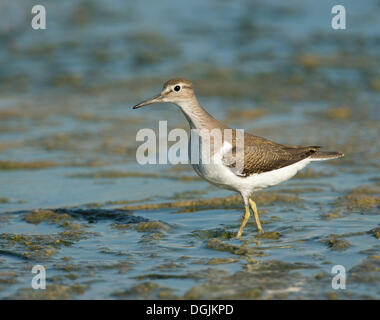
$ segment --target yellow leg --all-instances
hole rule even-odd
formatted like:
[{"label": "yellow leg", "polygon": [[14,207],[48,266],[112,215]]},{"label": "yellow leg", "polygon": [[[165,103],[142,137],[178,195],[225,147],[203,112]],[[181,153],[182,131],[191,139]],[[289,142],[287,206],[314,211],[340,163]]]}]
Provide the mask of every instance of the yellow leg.
[{"label": "yellow leg", "polygon": [[245,214],[244,214],[242,223],[237,234],[237,238],[241,238],[242,233],[245,226],[248,221],[250,216],[250,212],[249,207],[247,204],[245,210],[246,208]]},{"label": "yellow leg", "polygon": [[253,200],[249,199],[249,202],[253,211],[255,220],[256,221],[258,233],[263,233],[264,231],[262,227],[261,226],[257,209],[256,204]]}]

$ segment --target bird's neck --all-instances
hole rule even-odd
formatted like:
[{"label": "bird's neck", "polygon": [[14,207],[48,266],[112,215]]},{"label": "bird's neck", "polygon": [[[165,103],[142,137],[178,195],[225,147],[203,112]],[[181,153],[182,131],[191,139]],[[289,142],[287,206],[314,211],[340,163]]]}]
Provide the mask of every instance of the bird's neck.
[{"label": "bird's neck", "polygon": [[191,129],[210,129],[219,128],[223,129],[227,128],[226,126],[217,120],[210,114],[200,105],[195,97],[193,99],[185,101],[178,103],[178,105],[188,121]]}]

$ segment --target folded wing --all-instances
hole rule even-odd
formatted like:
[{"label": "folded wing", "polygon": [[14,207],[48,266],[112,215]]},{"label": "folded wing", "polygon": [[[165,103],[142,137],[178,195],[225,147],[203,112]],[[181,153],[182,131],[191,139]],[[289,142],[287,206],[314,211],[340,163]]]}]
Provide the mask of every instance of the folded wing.
[{"label": "folded wing", "polygon": [[248,134],[244,134],[244,148],[235,140],[233,143],[232,152],[224,154],[222,160],[223,164],[231,169],[235,174],[243,177],[247,177],[253,174],[257,174],[282,168],[312,156],[317,153],[320,146],[306,146],[299,147],[282,145],[260,137]]}]

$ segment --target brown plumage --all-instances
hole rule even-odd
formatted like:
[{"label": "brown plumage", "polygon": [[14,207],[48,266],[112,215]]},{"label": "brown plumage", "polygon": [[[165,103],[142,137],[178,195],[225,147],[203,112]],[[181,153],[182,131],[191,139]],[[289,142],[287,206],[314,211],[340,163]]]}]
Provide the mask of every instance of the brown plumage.
[{"label": "brown plumage", "polygon": [[341,157],[344,155],[338,152],[324,151],[320,151],[321,146],[286,146],[261,137],[245,133],[244,136],[244,150],[240,152],[236,146],[236,136],[233,134],[233,150],[231,155],[226,155],[223,159],[223,163],[228,167],[233,169],[236,165],[236,159],[244,155],[244,170],[238,174],[244,177],[247,177],[251,175],[270,171],[282,168],[307,158],[322,159],[332,159]]},{"label": "brown plumage", "polygon": [[184,85],[185,86],[189,88],[193,88],[192,83],[189,81],[185,79],[181,78],[173,78],[164,83],[163,87],[163,91],[164,89],[177,84],[179,83]]}]

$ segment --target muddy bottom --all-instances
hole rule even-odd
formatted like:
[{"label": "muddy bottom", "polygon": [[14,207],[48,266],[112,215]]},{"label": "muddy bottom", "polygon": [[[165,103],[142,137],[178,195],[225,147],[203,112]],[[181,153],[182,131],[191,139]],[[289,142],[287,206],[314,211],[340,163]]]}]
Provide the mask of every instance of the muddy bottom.
[{"label": "muddy bottom", "polygon": [[[281,4],[277,1],[191,2],[180,4],[136,2],[121,5],[112,0],[109,6],[100,1],[70,1],[72,11],[53,3],[49,4],[50,26],[44,36],[16,19],[13,33],[0,26],[1,65],[0,82],[0,299],[380,299],[380,131],[379,6],[374,1],[364,5],[350,0],[351,26],[343,32],[332,32],[330,20],[321,21],[322,7],[328,17],[332,9],[327,4]],[[165,104],[132,110],[132,106],[159,91],[166,80],[178,76],[185,77],[193,82],[201,105],[217,118],[231,126],[287,145],[321,145],[346,154],[342,159],[309,165],[290,181],[258,193],[254,196],[265,233],[258,237],[254,220],[249,221],[240,240],[235,238],[244,210],[240,196],[203,182],[187,165],[139,165],[136,161],[136,132],[145,127],[158,132],[158,120],[168,120],[168,130],[187,127],[186,121],[176,106]],[[46,290],[32,289],[32,268],[37,265],[46,268]],[[335,266],[343,266],[346,275],[345,289],[333,288]],[[192,12],[210,12],[210,19]],[[21,0],[16,9],[30,6]],[[173,9],[177,13],[167,20]]]}]

